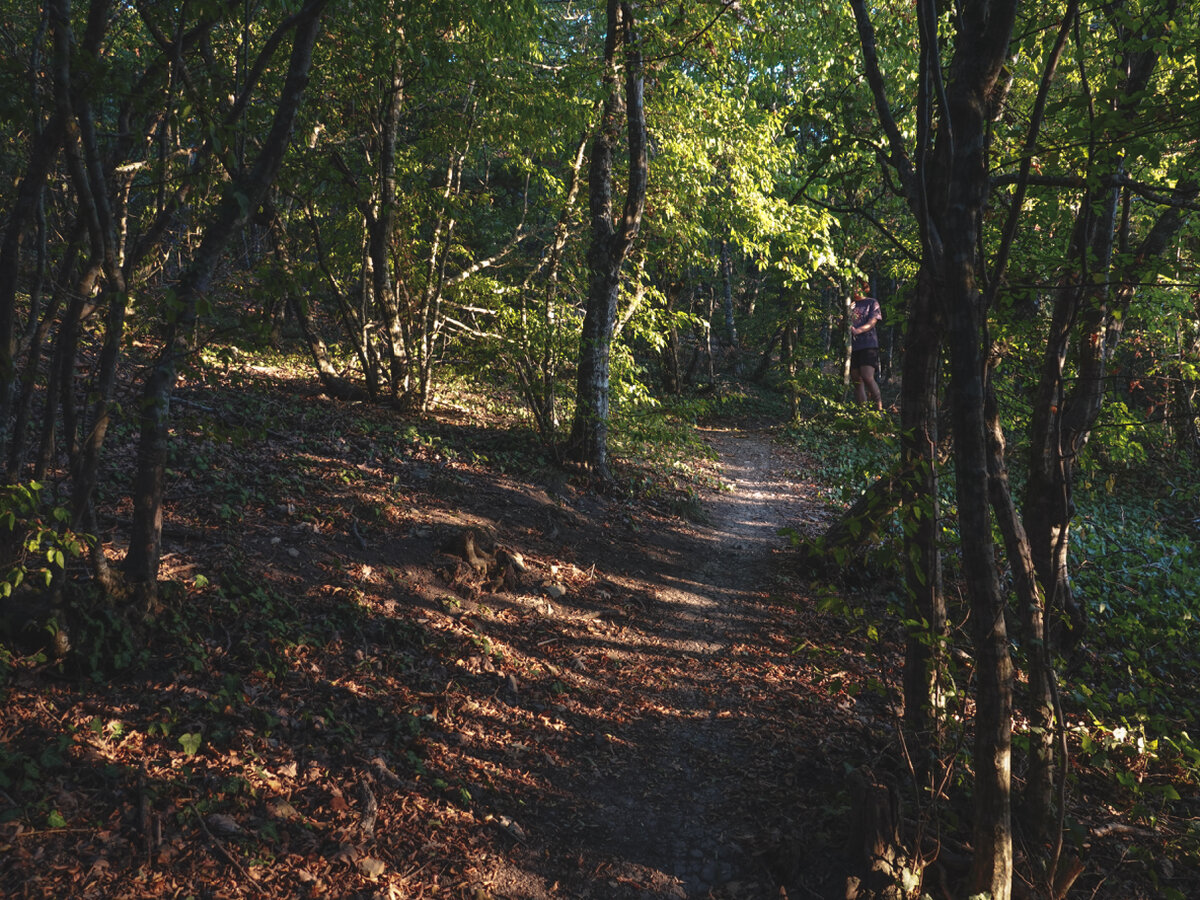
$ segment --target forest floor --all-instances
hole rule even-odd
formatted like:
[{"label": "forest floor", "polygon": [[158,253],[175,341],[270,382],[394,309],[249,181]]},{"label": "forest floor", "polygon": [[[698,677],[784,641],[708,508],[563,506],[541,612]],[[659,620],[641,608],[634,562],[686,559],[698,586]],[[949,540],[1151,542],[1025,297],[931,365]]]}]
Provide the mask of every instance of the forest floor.
[{"label": "forest floor", "polygon": [[[338,406],[286,372],[250,367],[220,389],[198,379],[181,388],[164,573],[175,585],[151,629],[93,622],[105,637],[101,650],[71,672],[33,657],[10,660],[0,724],[0,896],[16,898],[550,898],[796,898],[845,896],[850,767],[896,770],[894,731],[900,666],[894,625],[870,640],[810,594],[819,589],[795,571],[786,530],[816,535],[835,514],[802,457],[759,422],[700,429],[708,454],[686,488],[597,495],[554,469],[512,464],[528,440],[450,410],[417,426],[384,409]],[[117,561],[130,512],[117,492],[104,498],[104,549]],[[1109,873],[1101,897],[1151,897]],[[113,466],[128,465],[133,435],[113,438]]]}]

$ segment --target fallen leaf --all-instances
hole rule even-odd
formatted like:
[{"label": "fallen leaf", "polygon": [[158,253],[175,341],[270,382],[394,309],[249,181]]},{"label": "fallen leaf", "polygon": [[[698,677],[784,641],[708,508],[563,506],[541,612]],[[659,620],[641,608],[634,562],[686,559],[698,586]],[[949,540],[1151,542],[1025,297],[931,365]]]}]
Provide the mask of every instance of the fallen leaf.
[{"label": "fallen leaf", "polygon": [[378,859],[373,857],[364,857],[358,861],[357,866],[360,872],[365,876],[373,879],[377,879],[386,871],[386,867],[385,863]]}]

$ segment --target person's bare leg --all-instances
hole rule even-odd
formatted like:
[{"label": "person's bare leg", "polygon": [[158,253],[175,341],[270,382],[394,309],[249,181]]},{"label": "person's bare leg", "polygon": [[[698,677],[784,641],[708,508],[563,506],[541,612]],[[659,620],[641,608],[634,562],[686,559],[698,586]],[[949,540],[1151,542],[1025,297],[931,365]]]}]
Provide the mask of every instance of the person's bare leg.
[{"label": "person's bare leg", "polygon": [[881,391],[874,377],[875,369],[871,366],[861,366],[860,371],[860,378],[857,389],[860,402],[866,402],[868,395],[877,410],[882,410],[882,404]]},{"label": "person's bare leg", "polygon": [[867,396],[859,368],[855,368],[851,370],[851,376],[854,387],[856,401],[861,404],[866,402]]}]

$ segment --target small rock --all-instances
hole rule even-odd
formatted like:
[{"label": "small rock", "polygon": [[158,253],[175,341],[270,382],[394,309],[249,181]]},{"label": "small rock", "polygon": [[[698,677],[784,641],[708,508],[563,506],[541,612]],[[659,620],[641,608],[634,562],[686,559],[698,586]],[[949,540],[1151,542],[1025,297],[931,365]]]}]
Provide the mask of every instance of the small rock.
[{"label": "small rock", "polygon": [[282,798],[275,798],[267,802],[266,807],[268,814],[273,818],[283,820],[289,820],[301,818],[301,813],[289,802]]},{"label": "small rock", "polygon": [[204,820],[209,829],[215,833],[227,836],[237,835],[242,833],[243,829],[234,819],[227,815],[216,813],[208,815]]},{"label": "small rock", "polygon": [[558,583],[552,583],[545,586],[544,590],[547,595],[553,599],[559,600],[566,596],[567,590],[564,586]]},{"label": "small rock", "polygon": [[388,766],[385,760],[380,756],[376,756],[371,762],[371,768],[374,775],[379,781],[391,788],[398,788],[401,784],[401,779]]},{"label": "small rock", "polygon": [[526,842],[526,836],[522,828],[513,820],[509,816],[501,815],[495,818],[501,828],[512,837],[521,842]]},{"label": "small rock", "polygon": [[290,557],[294,559],[299,558],[301,552],[296,548],[292,547],[287,549],[287,553]]},{"label": "small rock", "polygon": [[386,870],[386,864],[377,858],[371,857],[365,857],[357,861],[357,867],[362,874],[369,878],[375,879],[381,876]]}]

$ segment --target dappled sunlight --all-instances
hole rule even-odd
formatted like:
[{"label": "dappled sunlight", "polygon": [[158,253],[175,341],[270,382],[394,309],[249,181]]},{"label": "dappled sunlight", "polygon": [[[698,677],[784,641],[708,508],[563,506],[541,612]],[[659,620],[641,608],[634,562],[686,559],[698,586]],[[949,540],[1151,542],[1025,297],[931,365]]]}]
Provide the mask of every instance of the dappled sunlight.
[{"label": "dappled sunlight", "polygon": [[[181,583],[160,624],[155,666],[129,685],[55,701],[78,736],[67,743],[62,765],[82,781],[72,794],[78,818],[139,820],[134,797],[156,796],[149,832],[90,833],[74,845],[98,858],[145,851],[163,869],[226,858],[203,847],[245,845],[282,862],[262,865],[258,883],[288,894],[351,880],[404,892],[467,884],[498,891],[506,884],[577,893],[599,883],[607,896],[676,895],[740,883],[753,895],[785,876],[759,850],[782,845],[805,801],[798,771],[837,768],[805,747],[806,720],[858,729],[854,704],[807,659],[795,656],[796,611],[765,592],[789,545],[778,533],[799,502],[789,481],[770,478],[770,441],[721,434],[725,489],[704,491],[705,526],[588,492],[558,476],[544,485],[488,470],[477,462],[482,432],[454,422],[414,426],[376,408],[347,411],[288,386],[288,397],[260,405],[247,393],[233,423],[212,423],[202,404],[182,405],[177,427],[198,449],[198,463],[186,487],[170,494],[163,574]],[[452,538],[464,529],[484,529],[504,551],[520,553],[523,568],[501,577],[456,557]],[[503,452],[526,452],[516,431],[488,439]],[[24,742],[47,742],[30,722],[11,733]],[[238,867],[228,864],[213,889],[238,882]],[[250,369],[246,379],[273,378],[270,366]],[[105,550],[116,563],[125,549],[110,541]],[[100,868],[90,884],[113,877]]]}]

